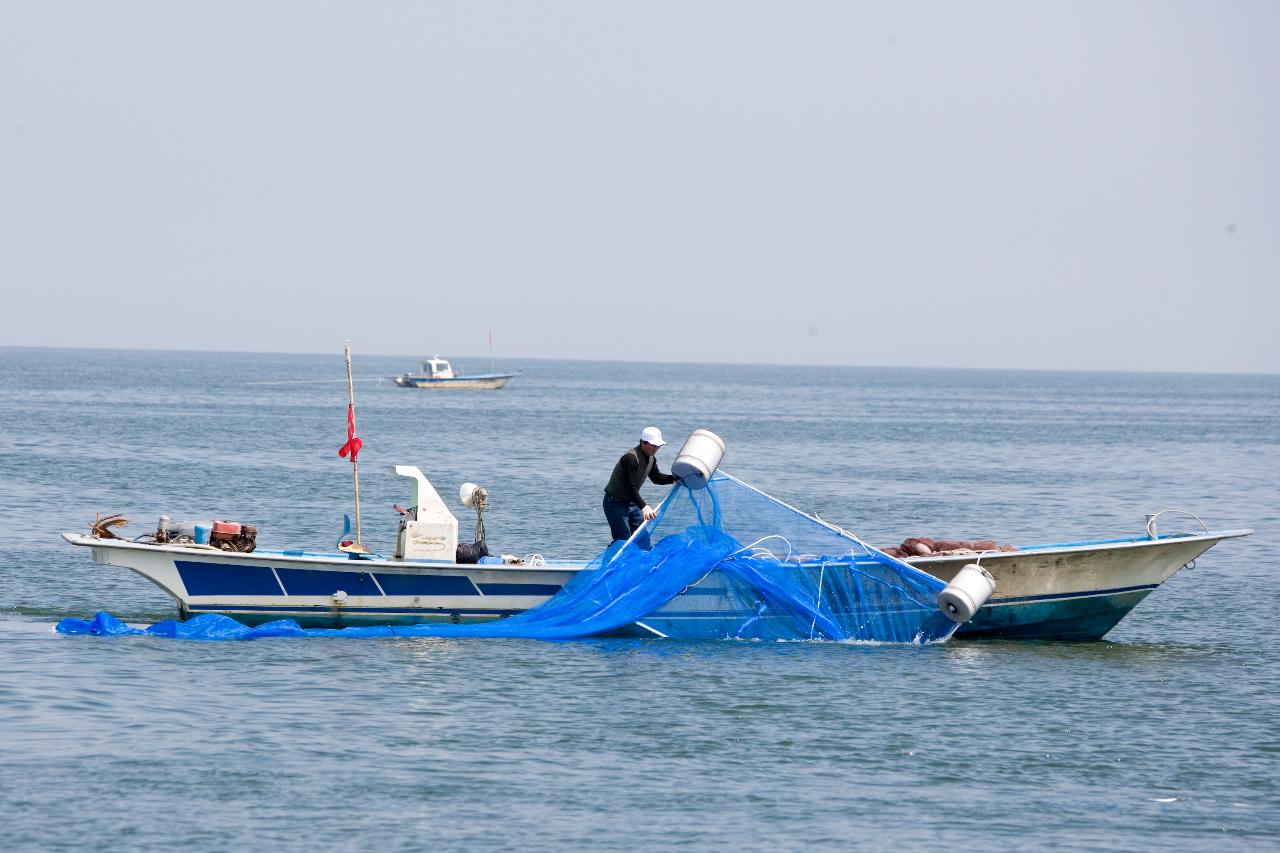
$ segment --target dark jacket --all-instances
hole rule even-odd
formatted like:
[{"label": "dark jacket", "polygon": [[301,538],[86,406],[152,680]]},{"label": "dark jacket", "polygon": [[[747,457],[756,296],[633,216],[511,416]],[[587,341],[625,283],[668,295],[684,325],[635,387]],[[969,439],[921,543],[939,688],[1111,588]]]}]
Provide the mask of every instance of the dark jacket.
[{"label": "dark jacket", "polygon": [[646,503],[639,494],[639,489],[646,478],[658,485],[667,485],[677,482],[673,475],[663,473],[658,469],[655,458],[646,455],[639,444],[623,454],[615,465],[605,489],[605,494],[616,499],[643,507]]}]

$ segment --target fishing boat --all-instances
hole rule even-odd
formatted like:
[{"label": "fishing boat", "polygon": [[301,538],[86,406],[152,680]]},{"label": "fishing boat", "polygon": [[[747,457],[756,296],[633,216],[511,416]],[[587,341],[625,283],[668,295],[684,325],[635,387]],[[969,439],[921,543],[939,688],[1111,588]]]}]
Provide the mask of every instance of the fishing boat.
[{"label": "fishing boat", "polygon": [[[356,548],[345,538],[334,551],[259,550],[241,525],[223,522],[180,526],[134,541],[113,536],[109,522],[99,522],[89,534],[62,533],[66,542],[89,549],[96,563],[123,567],[153,583],[174,599],[182,620],[206,613],[224,614],[250,625],[289,617],[304,626],[399,625],[436,622],[466,623],[499,619],[542,605],[588,565],[588,561],[546,559],[539,554],[488,556],[484,541],[483,514],[488,492],[464,483],[459,500],[477,510],[477,543],[457,543],[457,521],[422,472],[414,466],[395,466],[394,472],[413,481],[412,510],[403,510],[395,553],[387,557]],[[1144,536],[1017,547],[1016,551],[908,558],[906,562],[948,584],[966,567],[977,562],[994,580],[994,593],[956,635],[1029,639],[1094,640],[1101,638],[1153,590],[1220,541],[1250,534],[1249,530],[1158,533],[1152,523]],[[699,594],[712,594],[722,581],[713,574],[700,581],[656,616],[636,625],[637,633],[677,635],[674,620],[695,616]]]},{"label": "fishing boat", "polygon": [[[350,537],[349,522],[335,552],[257,550],[255,527],[223,521],[169,523],[163,515],[155,533],[125,541],[112,531],[125,523],[119,516],[96,520],[90,535],[63,533],[68,542],[90,548],[95,562],[126,567],[160,587],[178,603],[179,618],[201,624],[225,615],[243,626],[292,620],[291,630],[303,628],[401,629],[415,636],[457,634],[448,623],[489,623],[523,614],[502,625],[474,625],[469,635],[567,638],[602,633],[686,639],[849,640],[919,643],[945,641],[991,594],[989,575],[965,566],[948,584],[870,548],[851,535],[788,506],[721,471],[713,463],[685,476],[645,526],[592,561],[550,561],[539,556],[489,555],[482,522],[488,491],[469,483],[460,488],[459,500],[477,511],[476,542],[459,542],[457,521],[419,468],[395,465],[394,472],[414,481],[412,509],[403,510],[394,555],[377,555]],[[719,510],[728,498],[735,506],[737,532],[757,531],[739,539],[727,533]],[[767,505],[768,533],[760,532],[744,504]],[[71,633],[94,633],[93,625],[65,619],[58,629]],[[694,434],[671,469],[693,455]]]},{"label": "fishing boat", "polygon": [[425,389],[498,390],[505,386],[515,374],[494,372],[475,374],[467,374],[455,373],[450,362],[437,356],[422,360],[420,373],[409,372],[392,377],[393,381],[400,387]]}]

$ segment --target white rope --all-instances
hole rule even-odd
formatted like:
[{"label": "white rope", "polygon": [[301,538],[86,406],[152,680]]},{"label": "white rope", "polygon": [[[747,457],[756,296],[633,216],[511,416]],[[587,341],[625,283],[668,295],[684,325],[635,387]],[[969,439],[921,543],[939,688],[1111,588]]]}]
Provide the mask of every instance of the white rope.
[{"label": "white rope", "polygon": [[[769,557],[780,562],[784,562],[790,559],[792,548],[791,543],[785,537],[778,534],[773,534],[761,538],[750,544],[736,551],[730,553],[726,558],[727,559],[741,553],[750,551],[752,556],[757,557]],[[768,548],[760,547],[760,543],[770,540],[771,539],[777,539],[786,544],[787,550],[787,556],[780,559]]]}]

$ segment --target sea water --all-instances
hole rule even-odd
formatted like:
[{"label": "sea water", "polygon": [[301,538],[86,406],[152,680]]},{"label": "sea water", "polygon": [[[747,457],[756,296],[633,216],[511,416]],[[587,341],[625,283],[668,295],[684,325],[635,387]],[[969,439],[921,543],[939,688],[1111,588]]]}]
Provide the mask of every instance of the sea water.
[{"label": "sea water", "polygon": [[[104,609],[137,625],[174,616],[165,594],[125,569],[97,565],[57,534],[85,530],[97,512],[128,515],[127,535],[151,531],[159,519],[220,518],[256,524],[263,547],[331,548],[352,508],[352,468],[335,453],[347,436],[343,356],[188,353],[0,348],[0,493],[6,517],[0,535],[0,807],[8,849],[507,849],[572,850],[694,848],[737,849],[1275,849],[1280,843],[1280,668],[1276,650],[1280,376],[1250,376],[512,361],[519,374],[502,392],[434,392],[397,388],[385,378],[415,366],[412,359],[355,355],[364,542],[389,553],[408,484],[388,471],[393,463],[419,465],[450,503],[465,480],[490,490],[489,545],[508,554],[590,558],[608,542],[600,494],[614,462],[650,424],[673,442],[658,458],[666,471],[683,436],[705,427],[726,439],[726,471],[881,546],[920,534],[1028,544],[1141,534],[1147,512],[1189,509],[1213,529],[1253,527],[1255,536],[1221,543],[1154,593],[1102,641],[1087,643],[960,641],[933,647],[599,639],[564,643],[504,640],[271,640],[229,644],[55,636],[54,622]],[[454,359],[456,369],[486,371],[488,359]],[[1162,516],[1162,530],[1195,529],[1195,522]],[[455,505],[464,539],[475,516]],[[655,503],[667,489],[648,484],[642,494]]]}]

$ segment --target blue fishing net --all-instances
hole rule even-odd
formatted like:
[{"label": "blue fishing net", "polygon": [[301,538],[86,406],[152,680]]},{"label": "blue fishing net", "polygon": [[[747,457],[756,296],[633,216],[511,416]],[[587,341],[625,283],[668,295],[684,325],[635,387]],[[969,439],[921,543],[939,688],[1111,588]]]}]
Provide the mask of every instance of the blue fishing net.
[{"label": "blue fishing net", "polygon": [[302,628],[289,619],[249,628],[228,617],[209,614],[184,622],[170,620],[141,630],[100,612],[92,621],[69,619],[58,623],[57,631],[70,634],[135,634],[209,640],[279,637],[502,637],[572,639],[637,629],[649,635],[685,639],[817,640],[933,643],[948,638],[957,626],[938,609],[937,596],[944,585],[937,579],[863,544],[853,536],[798,511],[721,472],[702,491],[676,486],[652,521],[625,543],[614,543],[544,605],[504,619],[475,624],[423,624],[399,627]]}]

